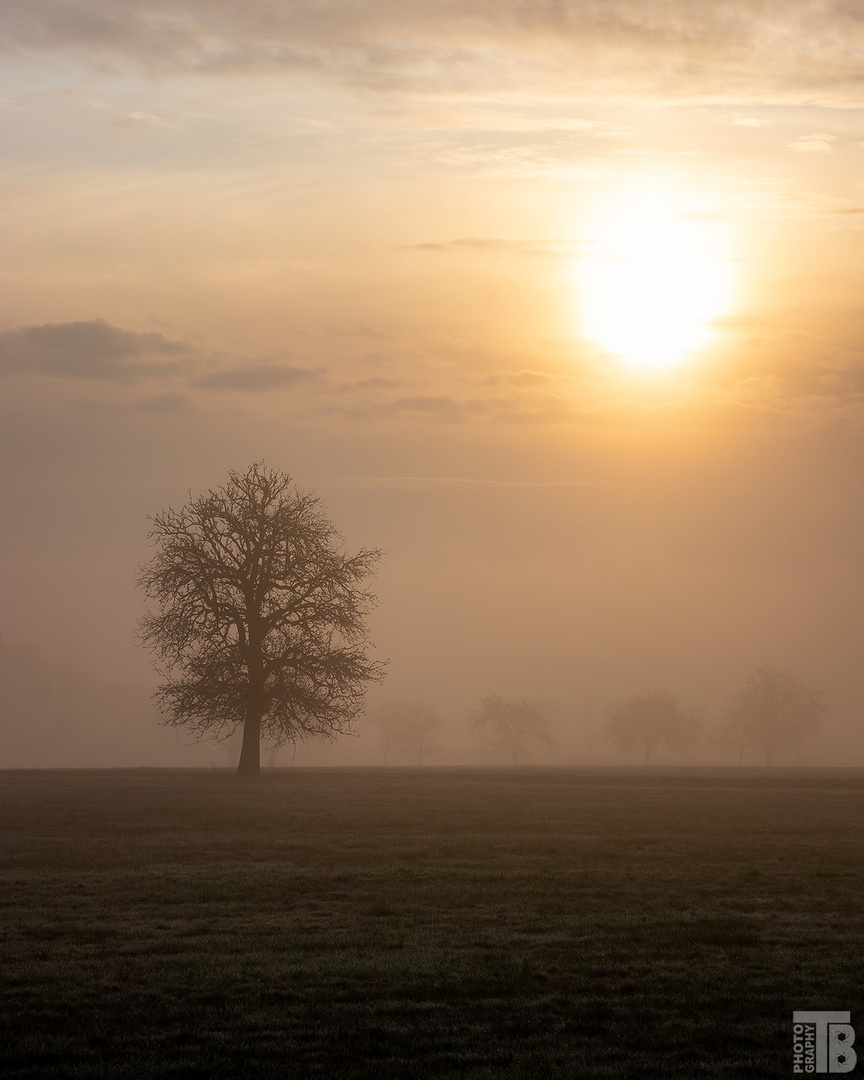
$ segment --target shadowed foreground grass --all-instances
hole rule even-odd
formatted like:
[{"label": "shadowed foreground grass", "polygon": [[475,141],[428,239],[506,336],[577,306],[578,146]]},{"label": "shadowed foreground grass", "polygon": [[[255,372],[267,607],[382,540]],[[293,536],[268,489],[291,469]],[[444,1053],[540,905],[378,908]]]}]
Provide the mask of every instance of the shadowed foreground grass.
[{"label": "shadowed foreground grass", "polygon": [[226,772],[151,770],[0,773],[0,927],[2,954],[0,1070],[8,1077],[130,1078],[184,1077],[329,1078],[666,1078],[791,1076],[791,1010],[847,1008],[864,1036],[864,863],[864,775],[852,771],[640,770],[403,770],[298,769],[269,772],[258,785],[240,783]]}]

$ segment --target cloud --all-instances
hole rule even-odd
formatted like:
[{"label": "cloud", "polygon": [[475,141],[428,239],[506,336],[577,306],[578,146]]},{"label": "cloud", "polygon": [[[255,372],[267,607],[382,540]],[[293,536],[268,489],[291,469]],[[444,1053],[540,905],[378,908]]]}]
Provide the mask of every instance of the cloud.
[{"label": "cloud", "polygon": [[323,380],[324,368],[309,369],[282,364],[259,365],[261,364],[230,368],[199,376],[193,384],[207,390],[231,390],[254,393],[281,389]]},{"label": "cloud", "polygon": [[644,482],[620,481],[589,479],[537,480],[489,479],[488,478],[392,475],[342,477],[330,482],[332,486],[349,486],[395,488],[472,487],[499,489],[560,489],[644,486]]},{"label": "cloud", "polygon": [[850,103],[864,100],[860,72],[864,25],[854,5],[842,0],[727,0],[677,0],[637,3],[632,0],[544,0],[428,0],[423,4],[392,0],[318,0],[313,4],[274,4],[269,0],[153,0],[145,6],[94,0],[3,0],[4,48],[19,55],[70,53],[103,68],[222,74],[279,74],[326,79],[391,94],[401,87],[450,97],[479,89],[502,91],[554,85],[572,96],[618,93],[634,97],[734,99]]},{"label": "cloud", "polygon": [[837,141],[838,137],[831,134],[820,133],[811,135],[804,136],[799,139],[788,144],[789,148],[798,152],[828,152],[832,150],[831,143]]},{"label": "cloud", "polygon": [[130,412],[161,414],[187,413],[192,410],[192,401],[187,395],[176,393],[167,393],[149,397],[133,403],[129,407]]},{"label": "cloud", "polygon": [[330,327],[331,331],[334,335],[353,338],[356,337],[378,340],[390,340],[390,335],[362,324],[350,329],[338,327]]},{"label": "cloud", "polygon": [[36,325],[0,332],[0,374],[17,374],[124,382],[140,378],[175,374],[182,368],[179,359],[192,351],[185,343],[171,340],[156,332],[140,333],[117,328],[102,318],[88,321]]},{"label": "cloud", "polygon": [[[477,425],[566,425],[579,428],[640,426],[656,422],[709,423],[754,425],[806,421],[808,417],[815,423],[833,423],[832,416],[864,407],[864,362],[857,352],[825,358],[814,340],[806,336],[796,344],[787,334],[772,346],[770,342],[741,364],[726,364],[659,375],[651,373],[642,380],[609,367],[586,366],[578,372],[502,369],[489,373],[430,373],[429,379],[416,382],[410,393],[398,392],[387,380],[368,386],[369,398],[340,401],[336,396],[319,403],[311,412],[370,424]],[[728,325],[747,330],[772,326],[766,317],[751,315],[728,320]],[[334,389],[357,394],[358,384]]]},{"label": "cloud", "polygon": [[126,112],[124,113],[113,113],[109,122],[111,126],[123,130],[134,130],[158,128],[176,129],[178,125],[161,117],[146,112]]},{"label": "cloud", "polygon": [[397,388],[405,384],[396,380],[379,377],[372,377],[365,379],[356,381],[341,388],[348,392],[352,392],[357,389],[364,390],[384,390]]},{"label": "cloud", "polygon": [[485,377],[481,382],[486,386],[498,386],[503,385],[515,387],[519,389],[543,389],[562,390],[566,395],[572,388],[575,381],[573,376],[540,371],[526,370],[503,370],[495,372]]},{"label": "cloud", "polygon": [[329,407],[319,411],[346,415],[352,420],[375,421],[407,417],[413,420],[452,423],[460,423],[479,413],[486,412],[486,403],[474,401],[465,402],[444,394],[420,394],[402,397],[390,402],[352,408],[345,410]]},{"label": "cloud", "polygon": [[405,246],[402,250],[410,250],[434,252],[460,252],[469,251],[492,254],[510,254],[546,258],[565,258],[574,256],[578,251],[579,245],[574,242],[555,240],[530,240],[524,241],[493,238],[476,238],[466,237],[444,242],[424,242]]},{"label": "cloud", "polygon": [[470,403],[460,402],[446,395],[418,395],[399,399],[386,406],[381,407],[381,412],[386,415],[407,415],[417,418],[425,418],[438,421],[455,422],[463,421],[471,411],[476,411]]}]

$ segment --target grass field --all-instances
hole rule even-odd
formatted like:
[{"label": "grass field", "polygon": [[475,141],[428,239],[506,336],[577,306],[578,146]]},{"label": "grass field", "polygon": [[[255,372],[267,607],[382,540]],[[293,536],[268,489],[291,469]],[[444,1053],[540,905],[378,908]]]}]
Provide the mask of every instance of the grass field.
[{"label": "grass field", "polygon": [[0,772],[2,981],[0,1071],[7,1077],[134,1078],[180,1077],[487,1078],[790,1077],[792,1009],[845,1009],[864,1031],[864,774],[855,771],[292,769],[271,771],[255,786],[222,771],[123,770]]}]

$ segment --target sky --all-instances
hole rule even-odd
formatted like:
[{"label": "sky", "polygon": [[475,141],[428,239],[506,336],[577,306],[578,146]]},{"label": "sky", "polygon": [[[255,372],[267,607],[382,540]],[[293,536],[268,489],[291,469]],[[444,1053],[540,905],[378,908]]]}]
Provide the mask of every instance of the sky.
[{"label": "sky", "polygon": [[[372,700],[422,700],[449,720],[457,748],[468,710],[489,693],[544,702],[561,734],[555,761],[577,762],[599,752],[593,734],[608,702],[664,689],[711,722],[758,664],[772,663],[825,690],[833,706],[812,761],[864,764],[860,644],[864,638],[864,258],[864,14],[856,3],[669,0],[344,0],[332,2],[193,0],[2,0],[2,251],[0,270],[0,632],[107,682],[154,686],[147,655],[136,646],[137,566],[148,557],[148,518],[261,459],[317,493],[349,545],[384,548],[371,634],[390,674]],[[102,764],[204,761],[160,728],[150,742],[106,721]],[[89,762],[29,745],[12,763]],[[13,747],[22,721],[6,715]]]}]

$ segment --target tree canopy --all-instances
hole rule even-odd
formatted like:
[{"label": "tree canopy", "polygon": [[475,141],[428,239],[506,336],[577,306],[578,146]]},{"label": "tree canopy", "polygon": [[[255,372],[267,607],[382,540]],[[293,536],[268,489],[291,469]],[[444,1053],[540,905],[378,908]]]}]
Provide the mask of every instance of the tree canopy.
[{"label": "tree canopy", "polygon": [[384,703],[368,714],[367,719],[379,732],[384,752],[384,764],[388,764],[390,751],[394,750],[407,754],[416,759],[417,765],[422,766],[425,759],[436,750],[435,736],[444,726],[443,720],[426,706],[418,702],[412,703]]},{"label": "tree canopy", "polygon": [[772,764],[783,750],[790,750],[799,758],[802,741],[817,735],[821,721],[828,709],[823,693],[809,688],[791,673],[768,664],[755,668],[751,673],[744,688],[737,694],[723,724],[723,738],[737,748],[740,761],[747,750],[754,750],[762,755],[768,764]]},{"label": "tree canopy", "polygon": [[648,695],[634,697],[623,703],[615,703],[609,706],[606,713],[605,733],[608,739],[627,751],[640,747],[647,765],[654,751],[658,746],[663,745],[676,752],[683,752],[688,749],[695,734],[696,725],[694,719],[680,709],[676,698],[662,690]]},{"label": "tree canopy", "polygon": [[180,510],[167,509],[152,519],[151,540],[158,551],[140,571],[139,583],[159,610],[149,611],[140,622],[140,638],[153,652],[163,681],[154,695],[169,724],[186,727],[200,736],[226,737],[240,726],[244,727],[238,774],[258,775],[262,737],[276,745],[316,735],[332,738],[348,730],[363,710],[366,683],[383,679],[383,665],[371,659],[365,620],[376,599],[363,583],[376,570],[381,552],[364,548],[351,556],[314,494],[300,492],[288,476],[256,462],[244,472],[231,471],[225,485],[193,498]]},{"label": "tree canopy", "polygon": [[524,699],[515,702],[506,700],[496,695],[490,695],[481,701],[479,709],[475,710],[470,719],[471,729],[483,734],[496,751],[508,756],[513,766],[529,756],[532,742],[550,749],[553,743],[552,724],[539,708]]}]

